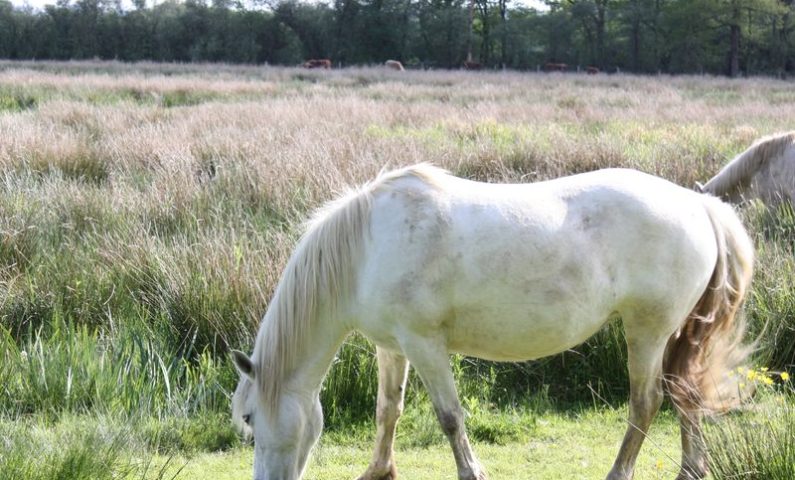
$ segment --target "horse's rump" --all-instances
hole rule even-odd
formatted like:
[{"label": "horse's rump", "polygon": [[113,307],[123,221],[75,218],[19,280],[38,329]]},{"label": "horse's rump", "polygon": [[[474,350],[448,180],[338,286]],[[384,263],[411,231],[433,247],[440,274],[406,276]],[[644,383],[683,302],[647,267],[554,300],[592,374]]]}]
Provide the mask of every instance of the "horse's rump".
[{"label": "horse's rump", "polygon": [[736,378],[728,374],[745,361],[750,352],[750,348],[742,344],[745,328],[744,318],[738,314],[751,280],[753,264],[753,246],[741,223],[731,208],[715,199],[705,198],[704,203],[715,231],[718,253],[717,262],[709,285],[678,334],[672,337],[667,346],[663,368],[669,393],[680,408],[720,412],[736,407],[743,400]]},{"label": "horse's rump", "polygon": [[398,71],[404,71],[404,68],[401,62],[396,60],[388,60],[386,61],[385,62],[385,66],[390,69]]}]

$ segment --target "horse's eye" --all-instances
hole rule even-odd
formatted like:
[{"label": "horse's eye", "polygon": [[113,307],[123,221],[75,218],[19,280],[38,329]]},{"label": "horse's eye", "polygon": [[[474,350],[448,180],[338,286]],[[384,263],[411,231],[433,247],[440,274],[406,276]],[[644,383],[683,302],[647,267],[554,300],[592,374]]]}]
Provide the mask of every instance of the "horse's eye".
[{"label": "horse's eye", "polygon": [[251,415],[249,414],[244,414],[242,418],[247,425],[251,426]]}]

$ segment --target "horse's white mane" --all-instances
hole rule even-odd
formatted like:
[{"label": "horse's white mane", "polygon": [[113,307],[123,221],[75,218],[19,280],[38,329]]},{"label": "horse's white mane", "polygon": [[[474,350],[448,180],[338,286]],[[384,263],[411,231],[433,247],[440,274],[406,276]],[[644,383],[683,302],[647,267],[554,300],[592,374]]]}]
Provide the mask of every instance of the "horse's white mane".
[{"label": "horse's white mane", "polygon": [[736,188],[745,187],[750,181],[752,176],[765,164],[783,154],[789,146],[795,144],[795,132],[787,132],[764,137],[756,141],[753,145],[737,156],[725,166],[711,179],[703,186],[703,190],[719,197],[727,194]]},{"label": "horse's white mane", "polygon": [[430,185],[438,185],[438,180],[448,172],[425,163],[387,172],[382,171],[375,180],[352,190],[319,209],[305,225],[305,231],[284,270],[257,336],[253,357],[258,372],[256,376],[264,405],[275,410],[282,388],[283,379],[294,369],[296,357],[322,306],[325,312],[333,315],[338,309],[337,301],[352,294],[356,267],[355,259],[360,251],[362,242],[369,227],[370,211],[373,194],[402,178],[414,177]]}]

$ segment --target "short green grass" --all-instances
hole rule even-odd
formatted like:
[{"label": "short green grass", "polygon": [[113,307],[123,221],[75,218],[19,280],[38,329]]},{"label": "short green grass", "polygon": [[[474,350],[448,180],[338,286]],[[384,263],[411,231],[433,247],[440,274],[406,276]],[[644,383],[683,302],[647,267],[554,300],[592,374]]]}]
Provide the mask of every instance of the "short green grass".
[{"label": "short green grass", "polygon": [[[602,478],[610,468],[617,452],[625,429],[626,409],[605,407],[560,413],[551,411],[533,418],[535,427],[532,433],[503,445],[473,441],[475,451],[492,479],[546,479],[589,479]],[[357,439],[340,440],[341,431],[323,437],[313,453],[305,477],[309,479],[332,480],[350,480],[363,473],[370,460],[371,444],[357,433]],[[679,452],[679,438],[678,423],[674,414],[663,410],[654,423],[651,432],[642,449],[637,468],[636,480],[649,480],[673,477],[678,470]],[[455,465],[449,446],[441,439],[426,447],[402,447],[403,443],[411,443],[412,432],[404,432],[400,425],[395,458],[402,478],[421,480],[456,479]],[[253,449],[249,447],[218,453],[206,453],[189,458],[181,457],[173,458],[169,472],[182,468],[176,479],[210,478],[217,480],[236,480],[250,478],[253,462]]]}]

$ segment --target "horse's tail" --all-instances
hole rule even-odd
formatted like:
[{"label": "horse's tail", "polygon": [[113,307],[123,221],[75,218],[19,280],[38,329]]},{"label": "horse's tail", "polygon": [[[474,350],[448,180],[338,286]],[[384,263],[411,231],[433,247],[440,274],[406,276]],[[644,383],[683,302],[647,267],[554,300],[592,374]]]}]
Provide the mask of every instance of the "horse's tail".
[{"label": "horse's tail", "polygon": [[752,277],[754,252],[753,245],[740,220],[732,208],[713,197],[703,196],[704,205],[712,224],[718,249],[717,261],[708,286],[682,327],[668,342],[663,363],[664,378],[668,391],[677,407],[686,411],[703,410],[710,412],[720,412],[738,406],[742,399],[736,372],[731,372],[746,360],[751,348],[741,345],[746,328],[744,319],[739,311],[744,300]]}]

